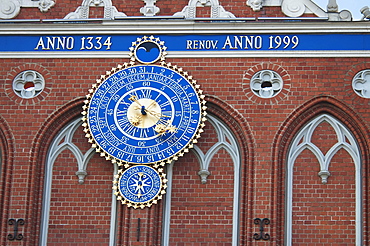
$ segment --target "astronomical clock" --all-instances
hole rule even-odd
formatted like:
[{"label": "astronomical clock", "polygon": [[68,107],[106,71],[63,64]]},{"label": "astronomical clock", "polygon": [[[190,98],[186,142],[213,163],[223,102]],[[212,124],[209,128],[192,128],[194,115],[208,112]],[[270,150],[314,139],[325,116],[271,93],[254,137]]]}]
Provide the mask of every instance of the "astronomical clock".
[{"label": "astronomical clock", "polygon": [[206,113],[206,102],[199,85],[185,70],[165,61],[166,51],[165,43],[158,38],[144,36],[135,40],[129,50],[130,60],[108,71],[103,75],[92,85],[83,108],[83,126],[88,140],[100,155],[120,168],[113,181],[113,187],[118,200],[129,207],[138,208],[145,208],[157,203],[165,193],[167,180],[164,166],[171,163],[188,152],[198,140],[203,129]]}]

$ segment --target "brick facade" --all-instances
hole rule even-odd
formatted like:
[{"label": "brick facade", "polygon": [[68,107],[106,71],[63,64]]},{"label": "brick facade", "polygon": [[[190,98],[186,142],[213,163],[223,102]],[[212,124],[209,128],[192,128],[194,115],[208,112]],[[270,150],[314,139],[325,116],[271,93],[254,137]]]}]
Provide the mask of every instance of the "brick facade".
[{"label": "brick facade", "polygon": [[[350,131],[360,150],[361,162],[361,229],[362,245],[369,245],[369,198],[370,123],[369,99],[360,97],[352,90],[352,79],[359,72],[370,68],[369,54],[365,57],[257,57],[173,57],[165,60],[181,67],[195,78],[206,96],[208,113],[218,119],[233,135],[238,145],[240,156],[240,172],[235,174],[232,156],[225,148],[220,148],[212,158],[206,183],[202,184],[198,175],[200,164],[194,151],[189,153],[173,164],[172,176],[170,221],[165,222],[165,198],[151,208],[133,209],[117,203],[116,223],[111,222],[113,165],[95,153],[89,160],[84,181],[81,185],[76,174],[78,170],[76,155],[68,148],[61,150],[53,163],[50,196],[49,218],[47,245],[110,245],[111,225],[115,224],[115,245],[162,245],[165,224],[169,224],[169,245],[232,245],[234,197],[234,179],[240,180],[237,237],[239,245],[284,245],[286,238],[286,216],[287,164],[290,147],[297,133],[316,117],[325,114],[334,117]],[[0,240],[0,245],[39,245],[43,218],[43,200],[45,196],[46,162],[53,140],[71,122],[80,117],[85,96],[97,78],[111,68],[128,61],[130,57],[114,58],[5,58],[1,57],[0,107],[0,144],[1,164],[0,209],[2,214]],[[305,149],[294,162],[292,186],[292,245],[356,245],[356,172],[353,158],[344,148],[337,152],[330,161],[330,176],[326,185],[318,175],[321,166],[312,151]],[[250,90],[250,80],[255,73],[265,69],[275,71],[282,77],[284,84],[282,91],[275,97],[266,99],[257,96]],[[44,91],[34,99],[24,99],[14,93],[12,85],[15,75],[26,70],[34,70],[43,75],[46,82]],[[61,0],[46,14],[34,8],[22,8],[16,19],[61,19],[78,7],[80,1]],[[238,17],[284,17],[279,7],[267,7],[256,13],[242,1],[221,2],[224,8]],[[325,154],[337,141],[337,134],[330,124],[322,122],[312,135],[312,142]],[[213,125],[208,123],[197,146],[205,153],[217,142],[217,134]],[[161,10],[160,15],[168,16],[181,11],[188,1],[160,1],[156,4]],[[113,5],[128,16],[141,16],[139,10],[143,5],[142,1],[124,3],[113,1]],[[259,226],[252,223],[255,218],[270,218],[270,224],[265,226],[265,230],[272,238],[267,241],[253,239],[254,233],[259,233]],[[9,241],[6,236],[13,233],[13,226],[7,224],[10,218],[24,218],[25,224],[18,227],[24,238],[20,241]],[[91,147],[84,135],[83,127],[79,127],[73,135],[73,144],[85,154]],[[102,16],[101,8],[91,7],[90,18]],[[206,17],[210,13],[205,9],[199,9],[199,17]],[[0,24],[1,31],[8,28],[7,24]],[[16,24],[17,25],[47,25],[49,24]],[[133,33],[138,36],[149,35],[144,33]]]}]

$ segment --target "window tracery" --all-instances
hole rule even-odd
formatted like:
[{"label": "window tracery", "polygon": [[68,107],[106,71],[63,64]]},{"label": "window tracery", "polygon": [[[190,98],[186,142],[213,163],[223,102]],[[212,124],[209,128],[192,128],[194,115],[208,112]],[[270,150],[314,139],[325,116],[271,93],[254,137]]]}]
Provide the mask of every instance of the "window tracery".
[{"label": "window tracery", "polygon": [[[327,184],[330,174],[329,169],[332,158],[341,150],[343,149],[348,152],[352,158],[355,165],[355,178],[356,220],[356,245],[361,245],[362,219],[362,211],[361,207],[362,201],[361,170],[361,157],[358,145],[351,133],[343,124],[333,117],[327,114],[323,114],[315,118],[301,129],[294,139],[288,154],[286,183],[287,187],[286,192],[286,209],[287,241],[286,245],[290,246],[292,243],[293,191],[293,170],[295,162],[298,157],[304,150],[308,150],[312,152],[319,162],[320,168],[318,175],[322,180],[322,184]],[[316,128],[323,122],[328,123],[333,129],[336,135],[337,140],[325,154],[317,145],[313,143],[312,138]]]},{"label": "window tracery", "polygon": [[352,81],[352,87],[356,94],[364,98],[370,98],[370,69],[365,70],[361,71],[355,75]]},{"label": "window tracery", "polygon": [[280,75],[277,73],[273,71],[269,70],[263,70],[258,72],[257,72],[251,79],[250,83],[251,89],[255,95],[256,95],[262,98],[271,98],[275,96],[282,90],[283,86],[283,81]]},{"label": "window tracery", "polygon": [[[225,149],[230,156],[233,162],[234,172],[234,180],[233,221],[232,245],[238,245],[239,217],[239,204],[240,182],[240,150],[238,145],[232,132],[227,128],[225,124],[215,117],[211,115],[207,116],[208,121],[214,128],[217,134],[217,142],[204,153],[196,144],[192,150],[195,154],[200,164],[200,171],[197,173],[200,177],[200,182],[206,186],[208,175],[213,175],[209,170],[213,156],[221,149]],[[163,238],[164,245],[169,245],[169,231],[170,225],[171,203],[172,174],[172,172],[174,163],[167,166],[167,172],[168,186],[165,201],[164,220],[163,229],[164,227]]]},{"label": "window tracery", "polygon": [[45,81],[43,76],[39,73],[35,71],[31,70],[27,70],[20,73],[14,78],[13,83],[13,90],[15,94],[22,98],[28,99],[33,98],[37,96],[42,92],[45,87]]}]

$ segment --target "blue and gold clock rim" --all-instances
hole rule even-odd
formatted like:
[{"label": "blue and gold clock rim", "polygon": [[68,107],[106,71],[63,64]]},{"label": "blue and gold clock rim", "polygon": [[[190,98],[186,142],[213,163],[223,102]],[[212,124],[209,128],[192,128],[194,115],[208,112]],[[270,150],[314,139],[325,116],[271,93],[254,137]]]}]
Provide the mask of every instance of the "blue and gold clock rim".
[{"label": "blue and gold clock rim", "polygon": [[166,163],[171,163],[177,160],[191,149],[198,141],[205,125],[206,117],[207,113],[206,112],[206,103],[205,96],[199,86],[196,80],[180,67],[165,62],[164,61],[160,62],[160,66],[168,68],[180,74],[188,80],[191,85],[192,85],[198,96],[200,104],[201,114],[200,120],[197,131],[194,135],[193,139],[180,151],[174,155],[164,160],[158,162],[148,163],[131,163],[121,159],[116,158],[108,153],[96,142],[94,138],[88,123],[88,109],[90,105],[90,101],[95,92],[100,85],[107,79],[111,76],[120,71],[124,69],[136,66],[140,66],[132,60],[128,63],[119,64],[117,67],[114,67],[103,75],[101,75],[99,79],[96,80],[96,82],[89,91],[84,102],[83,111],[82,110],[83,119],[82,117],[85,135],[88,139],[88,141],[95,150],[104,158],[119,166],[123,166],[127,168],[132,165],[139,164],[153,165],[155,167],[163,166]]}]

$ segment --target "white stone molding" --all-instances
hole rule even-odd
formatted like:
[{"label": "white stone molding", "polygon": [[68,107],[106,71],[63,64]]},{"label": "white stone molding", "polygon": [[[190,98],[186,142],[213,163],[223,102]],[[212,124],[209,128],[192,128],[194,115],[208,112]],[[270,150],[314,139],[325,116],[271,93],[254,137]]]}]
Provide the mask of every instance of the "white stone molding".
[{"label": "white stone molding", "polygon": [[[109,246],[116,246],[117,226],[117,206],[118,202],[117,197],[114,193],[116,192],[113,189],[112,191],[112,195],[111,212],[110,231],[110,235]],[[117,164],[113,164],[114,168],[113,177],[118,174],[118,166]]]},{"label": "white stone molding", "polygon": [[233,224],[232,245],[234,246],[238,245],[238,235],[239,225],[238,221],[239,217],[239,208],[240,174],[240,149],[237,143],[233,134],[225,125],[225,124],[215,117],[208,115],[208,122],[212,124],[216,132],[217,138],[218,141],[204,154],[200,148],[196,144],[192,150],[195,154],[200,164],[200,170],[198,173],[200,176],[202,184],[206,184],[207,180],[207,173],[211,173],[208,170],[212,160],[213,156],[221,149],[225,149],[229,154],[231,158],[233,163],[229,164],[234,166],[234,185],[233,216]]},{"label": "white stone molding", "polygon": [[247,5],[251,7],[253,10],[254,11],[260,11],[262,8],[262,0],[248,0],[247,3]]},{"label": "white stone molding", "polygon": [[338,10],[338,6],[336,0],[330,0],[328,1],[327,10],[329,12],[337,12]]},{"label": "white stone molding", "polygon": [[352,87],[356,94],[364,98],[370,98],[370,69],[369,69],[358,72],[356,75],[355,75],[352,81]]},{"label": "white stone molding", "polygon": [[235,17],[232,13],[227,11],[220,5],[218,0],[189,0],[189,1],[188,5],[184,7],[182,11],[176,13],[172,16],[177,16],[187,18],[187,19],[196,18],[196,8],[199,7],[203,7],[210,6],[211,8],[211,18],[235,18]]},{"label": "white stone molding", "polygon": [[335,0],[328,0],[327,11],[329,12],[326,12],[322,9],[315,3],[311,0],[247,0],[246,4],[251,7],[255,11],[260,11],[263,6],[281,6],[282,11],[286,16],[291,17],[300,17],[305,14],[313,14],[317,16],[317,17],[328,18],[329,21],[352,21],[352,14],[348,10],[344,10],[338,13],[338,6]]},{"label": "white stone molding", "polygon": [[89,13],[90,7],[104,7],[104,14],[103,18],[109,19],[113,19],[116,17],[126,17],[126,14],[120,12],[112,5],[112,1],[110,0],[83,0],[82,4],[76,10],[76,11],[69,13],[66,17],[65,15],[64,19],[88,19],[89,17]]},{"label": "white stone molding", "polygon": [[155,16],[158,12],[159,14],[160,10],[159,7],[155,6],[155,4],[157,0],[142,0],[144,1],[146,5],[140,9],[140,13],[141,13],[145,16]]},{"label": "white stone molding", "polygon": [[166,168],[166,177],[168,181],[167,184],[166,194],[164,196],[164,200],[163,198],[164,203],[163,216],[163,227],[162,244],[160,245],[166,246],[170,246],[169,241],[170,237],[171,217],[171,204],[172,190],[173,170],[174,162],[170,163],[172,164],[167,164],[165,168]]},{"label": "white stone molding", "polygon": [[46,245],[48,232],[49,211],[51,195],[52,179],[53,166],[57,158],[63,151],[68,149],[73,154],[76,159],[77,163],[77,170],[76,174],[78,177],[78,183],[83,184],[85,176],[87,175],[86,169],[89,161],[95,152],[93,148],[90,148],[86,153],[82,153],[82,152],[73,142],[73,138],[76,130],[80,128],[82,122],[80,118],[67,125],[56,137],[55,137],[48,151],[45,168],[44,189],[43,203],[42,212],[42,219],[41,228],[40,245]]},{"label": "white stone molding", "polygon": [[22,98],[27,99],[33,98],[37,96],[44,90],[45,86],[45,82],[44,78],[41,74],[36,71],[31,70],[27,70],[20,73],[14,78],[13,83],[13,90],[15,94]]},{"label": "white stone molding", "polygon": [[290,17],[299,17],[306,13],[310,14],[312,13],[320,17],[326,17],[326,13],[317,5],[310,0],[283,0],[281,7],[284,14]]},{"label": "white stone molding", "polygon": [[[208,170],[209,166],[214,155],[221,149],[225,149],[229,154],[233,163],[229,163],[234,166],[234,188],[233,211],[232,246],[237,246],[239,241],[239,207],[240,179],[240,150],[233,134],[219,119],[210,115],[207,115],[208,122],[213,126],[217,134],[217,142],[204,154],[200,148],[196,144],[192,150],[192,151],[196,156],[200,164],[200,170],[198,173],[200,176],[202,184],[207,184],[207,176],[211,174]],[[163,216],[163,238],[162,245],[169,246],[170,230],[171,198],[173,167],[176,163],[172,163],[165,168],[167,168],[166,172],[168,181],[167,184],[167,191],[165,196],[164,207],[165,205]]]},{"label": "white stone molding", "polygon": [[333,11],[335,7],[336,4],[332,2],[328,4],[328,9],[330,5],[331,9],[330,13],[327,13],[323,10],[316,4],[310,0],[283,0],[282,5],[282,10],[284,14],[290,17],[299,17],[303,15],[304,14],[314,14],[319,17],[328,17],[329,22],[330,21],[351,21],[352,19],[352,15],[348,10],[344,10],[338,13]]},{"label": "white stone molding", "polygon": [[11,19],[15,17],[19,14],[21,6],[22,7],[38,7],[41,12],[46,12],[52,7],[56,4],[54,0],[0,0],[0,18],[3,19]]},{"label": "white stone molding", "polygon": [[263,6],[281,6],[281,4],[283,0],[263,0]]},{"label": "white stone molding", "polygon": [[250,82],[250,86],[253,93],[258,96],[262,98],[271,98],[275,96],[282,90],[283,86],[283,80],[281,76],[276,72],[269,70],[262,70],[253,75]]},{"label": "white stone molding", "polygon": [[208,170],[204,169],[203,169],[199,171],[198,174],[201,178],[201,182],[202,184],[206,184],[207,180],[207,178],[210,174],[210,172]]},{"label": "white stone molding", "polygon": [[[321,178],[323,184],[326,184],[330,175],[329,169],[330,163],[333,157],[339,150],[343,149],[347,151],[353,159],[355,167],[355,183],[356,189],[355,193],[356,205],[356,245],[361,245],[362,237],[362,206],[361,165],[361,156],[358,144],[351,133],[343,124],[333,117],[327,114],[323,114],[315,118],[301,129],[292,142],[288,155],[286,183],[287,187],[286,192],[286,245],[291,246],[292,240],[292,219],[293,176],[294,165],[297,158],[304,150],[309,149],[316,157],[320,166],[320,171],[318,174]],[[337,136],[337,142],[324,154],[311,140],[315,130],[322,122],[327,122],[333,129]]]},{"label": "white stone molding", "polygon": [[370,19],[370,10],[368,6],[365,6],[361,8],[360,11],[363,15],[362,20],[369,19]]}]

